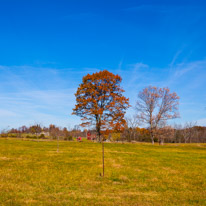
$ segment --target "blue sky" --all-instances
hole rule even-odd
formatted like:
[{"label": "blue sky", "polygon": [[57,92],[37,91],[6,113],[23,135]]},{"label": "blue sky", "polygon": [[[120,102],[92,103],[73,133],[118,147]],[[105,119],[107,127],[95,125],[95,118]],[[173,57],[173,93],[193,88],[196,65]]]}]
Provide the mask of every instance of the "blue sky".
[{"label": "blue sky", "polygon": [[[71,115],[75,102],[74,94],[84,75],[105,69],[121,75],[123,79],[122,85],[125,90],[125,95],[130,98],[130,102],[134,107],[138,92],[146,86],[151,85],[162,87],[168,86],[171,90],[176,92],[180,97],[180,110],[181,118],[175,121],[181,123],[188,121],[197,121],[199,125],[206,125],[206,11],[206,2],[197,0],[165,1],[132,1],[128,0],[122,1],[86,1],[70,0],[46,1],[0,0],[0,129],[38,123],[45,125],[52,123],[62,126],[73,126],[80,123],[80,118]],[[133,115],[133,108],[128,110],[127,115]]]}]

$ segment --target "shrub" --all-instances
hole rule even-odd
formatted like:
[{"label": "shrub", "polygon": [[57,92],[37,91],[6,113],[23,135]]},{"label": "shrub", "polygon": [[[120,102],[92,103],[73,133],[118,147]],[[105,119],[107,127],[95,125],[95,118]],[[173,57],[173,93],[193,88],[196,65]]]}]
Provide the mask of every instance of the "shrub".
[{"label": "shrub", "polygon": [[12,133],[8,133],[8,137],[16,138],[17,136],[17,134]]},{"label": "shrub", "polygon": [[0,136],[3,137],[7,137],[9,135],[5,133],[2,133]]},{"label": "shrub", "polygon": [[45,139],[45,135],[43,134],[42,134],[38,137],[41,139]]},{"label": "shrub", "polygon": [[26,138],[35,139],[39,138],[35,135],[27,135]]},{"label": "shrub", "polygon": [[64,140],[71,141],[73,140],[73,138],[70,134],[68,137],[67,135],[64,139]]}]

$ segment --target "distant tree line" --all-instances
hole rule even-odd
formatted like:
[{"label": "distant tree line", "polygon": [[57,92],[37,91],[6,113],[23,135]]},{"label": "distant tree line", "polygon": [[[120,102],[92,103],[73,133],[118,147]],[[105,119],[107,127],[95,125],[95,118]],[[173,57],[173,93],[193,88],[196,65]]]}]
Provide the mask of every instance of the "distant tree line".
[{"label": "distant tree line", "polygon": [[75,128],[69,129],[65,127],[59,127],[53,124],[49,125],[49,127],[41,126],[41,124],[36,124],[27,127],[25,125],[18,128],[14,128],[7,130],[3,130],[1,133],[1,137],[7,137],[22,138],[41,139],[50,139],[69,140],[73,140],[73,138],[81,136],[86,136],[86,131],[81,131],[79,126],[75,126],[73,127]]},{"label": "distant tree line", "polygon": [[[179,124],[175,124],[174,126],[166,126],[158,128],[156,128],[153,132],[154,138],[154,142],[158,142],[159,144],[168,143],[206,143],[206,127],[200,126],[196,126],[196,124],[191,122],[188,122],[183,125]],[[129,122],[127,119],[127,123],[125,128],[121,134],[120,133],[118,141],[126,141],[131,142],[135,141],[142,142],[151,142],[150,135],[150,128],[144,129],[146,128],[140,128],[137,126],[133,126],[130,122],[133,120],[129,119]]]},{"label": "distant tree line", "polygon": [[[4,129],[1,133],[1,137],[21,138],[40,139],[62,140],[69,141],[73,140],[78,137],[86,138],[88,130],[87,129],[81,130],[79,126],[75,126],[71,129],[65,128],[67,127],[62,128],[52,124],[48,127],[42,126],[40,124],[36,124],[28,127],[24,126],[20,127],[15,129],[15,128],[10,129],[6,131]],[[174,126],[165,126],[160,128],[156,128],[153,132],[154,138],[154,142],[158,142],[159,144],[168,143],[206,143],[206,127],[200,126],[196,126],[196,123],[188,122],[183,125],[179,124],[175,124]],[[143,128],[139,127],[138,120],[134,117],[126,118],[126,123],[124,127],[121,131],[110,130],[106,130],[102,132],[105,141],[116,142],[151,142],[150,129],[148,128]],[[91,129],[89,133],[96,134],[95,129]]]}]

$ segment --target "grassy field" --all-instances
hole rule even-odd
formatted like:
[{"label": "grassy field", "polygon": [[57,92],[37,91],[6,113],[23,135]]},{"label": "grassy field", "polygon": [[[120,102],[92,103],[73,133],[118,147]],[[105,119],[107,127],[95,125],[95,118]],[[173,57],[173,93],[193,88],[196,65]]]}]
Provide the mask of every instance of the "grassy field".
[{"label": "grassy field", "polygon": [[60,142],[60,153],[56,152],[57,144],[55,141],[45,142],[29,141],[25,141],[13,139],[0,139],[0,205],[88,205],[159,205],[206,205],[206,144],[196,144],[166,145],[162,146],[147,144],[121,144],[105,143],[105,177],[103,178],[99,175],[101,172],[101,145],[97,143],[85,142]]}]

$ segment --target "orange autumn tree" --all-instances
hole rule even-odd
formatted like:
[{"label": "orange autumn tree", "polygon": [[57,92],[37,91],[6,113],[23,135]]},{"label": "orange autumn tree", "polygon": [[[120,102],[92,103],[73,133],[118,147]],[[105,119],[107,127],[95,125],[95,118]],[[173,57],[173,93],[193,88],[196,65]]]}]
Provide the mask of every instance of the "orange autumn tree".
[{"label": "orange autumn tree", "polygon": [[119,75],[116,75],[106,70],[98,72],[84,76],[82,82],[79,86],[75,95],[76,97],[76,104],[72,114],[74,114],[81,117],[82,122],[81,126],[95,125],[98,138],[99,142],[101,140],[101,136],[102,130],[111,129],[120,130],[125,123],[124,117],[126,110],[129,106],[129,99],[123,96],[124,90],[120,86],[122,79]]},{"label": "orange autumn tree", "polygon": [[140,91],[138,95],[138,100],[136,104],[136,109],[138,113],[138,118],[143,122],[149,125],[150,136],[153,144],[154,144],[154,139],[155,133],[159,127],[162,123],[166,124],[167,120],[172,119],[179,117],[178,109],[179,101],[179,97],[175,92],[171,93],[169,88],[161,88],[150,86],[149,86]]}]

